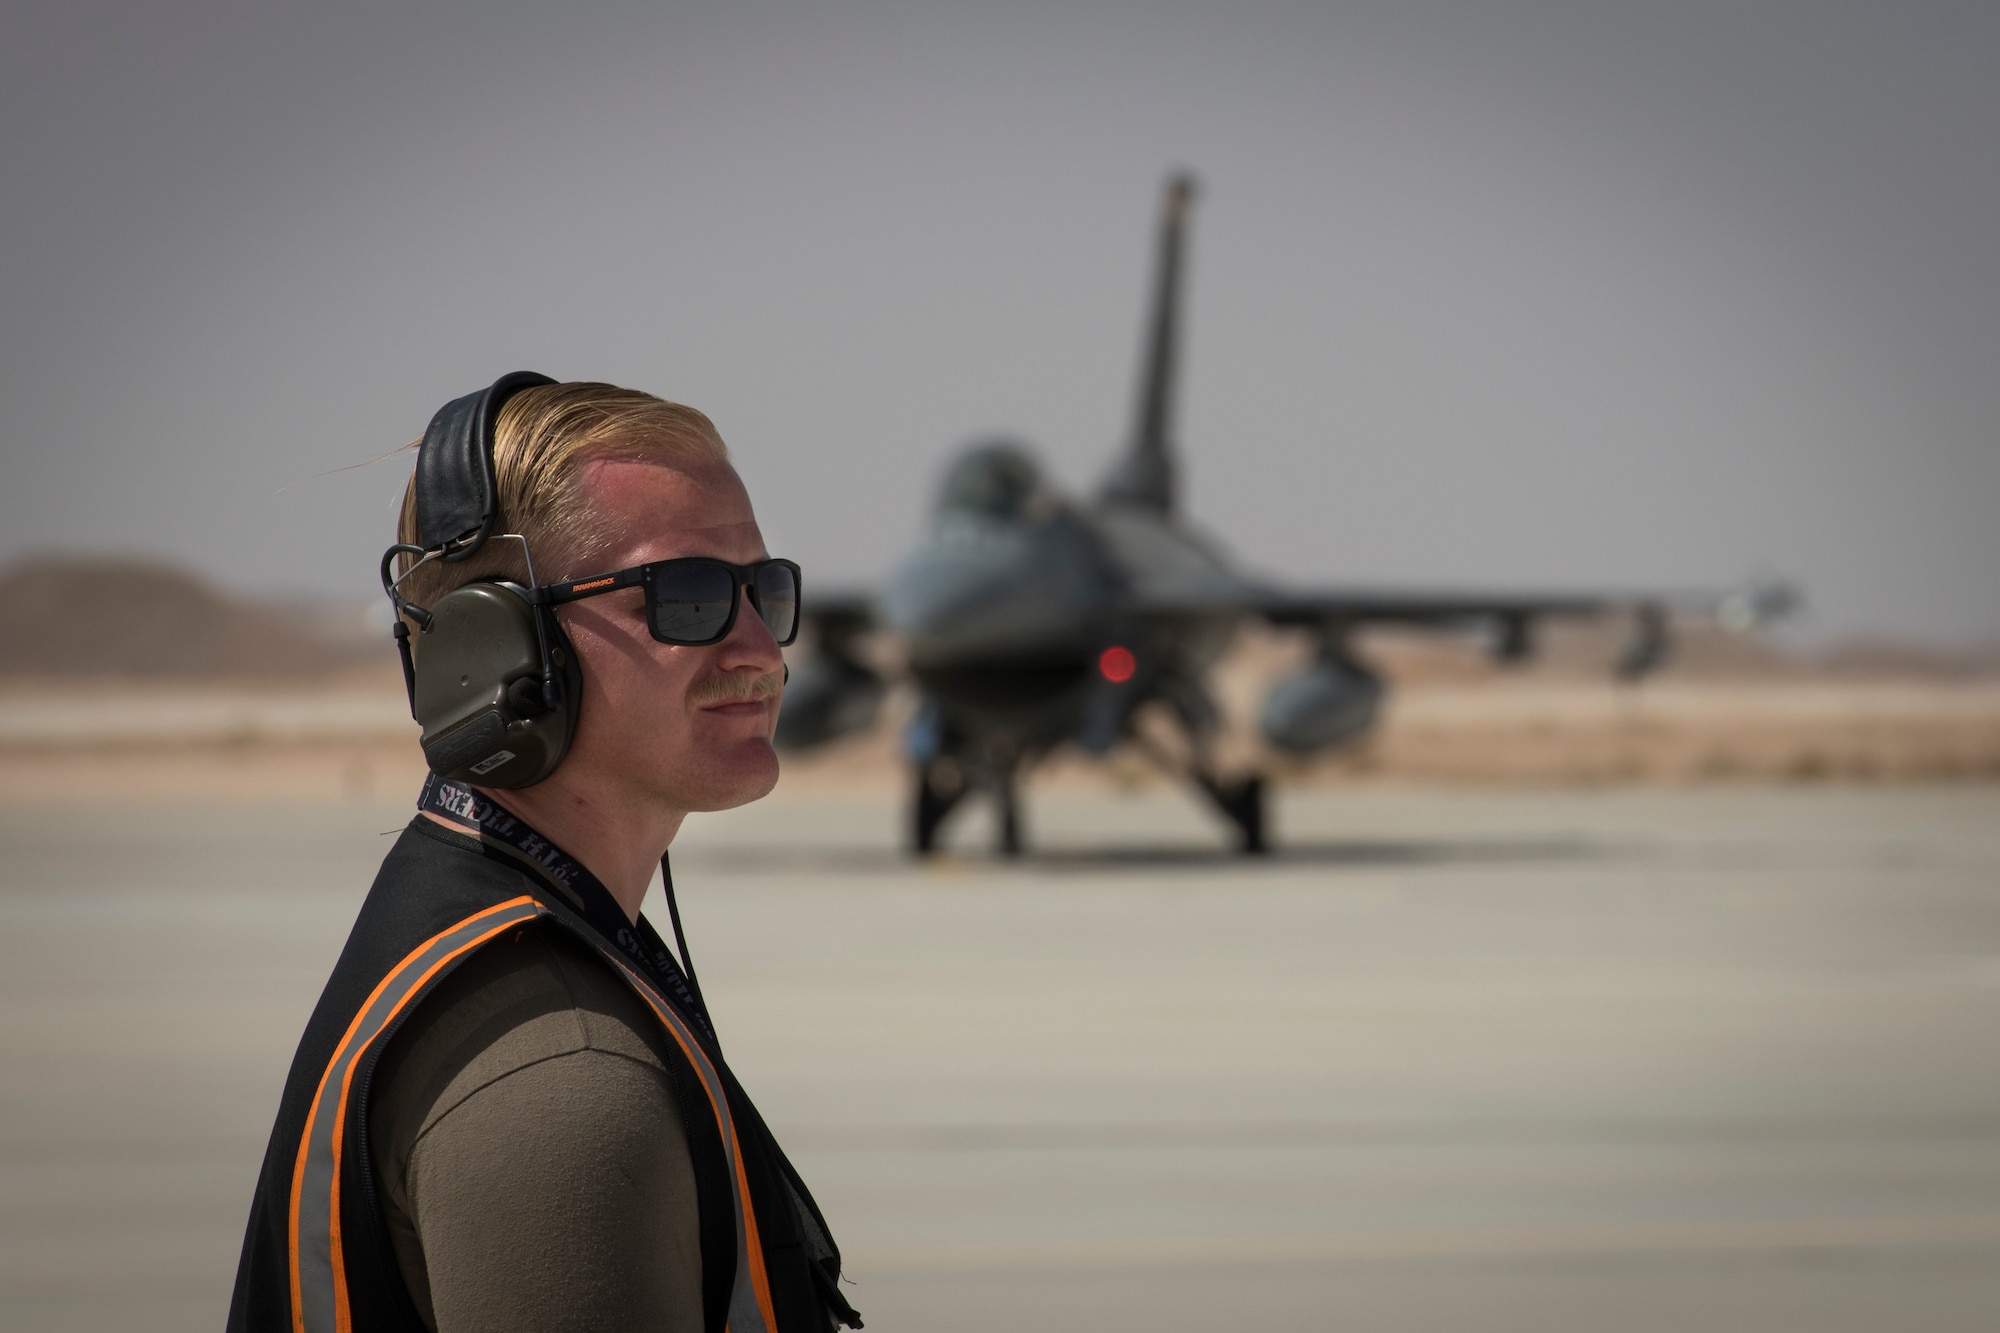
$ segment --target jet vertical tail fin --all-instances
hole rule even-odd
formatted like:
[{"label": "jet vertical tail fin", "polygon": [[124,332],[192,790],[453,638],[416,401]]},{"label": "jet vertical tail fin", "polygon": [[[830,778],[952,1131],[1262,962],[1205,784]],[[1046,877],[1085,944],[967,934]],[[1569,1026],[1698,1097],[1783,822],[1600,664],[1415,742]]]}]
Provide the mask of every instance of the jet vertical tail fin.
[{"label": "jet vertical tail fin", "polygon": [[1178,327],[1185,224],[1194,199],[1195,183],[1191,175],[1179,174],[1169,180],[1164,194],[1158,239],[1151,320],[1143,356],[1133,432],[1125,456],[1118,461],[1103,486],[1104,499],[1172,513],[1175,507],[1177,486],[1172,448],[1172,411],[1177,368]]}]

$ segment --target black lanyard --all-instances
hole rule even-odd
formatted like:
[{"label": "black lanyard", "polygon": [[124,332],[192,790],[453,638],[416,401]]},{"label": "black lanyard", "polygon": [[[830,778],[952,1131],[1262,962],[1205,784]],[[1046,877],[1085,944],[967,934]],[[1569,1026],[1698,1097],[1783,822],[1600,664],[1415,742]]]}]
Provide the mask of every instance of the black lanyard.
[{"label": "black lanyard", "polygon": [[[697,1024],[713,1048],[718,1044],[690,962],[677,961],[643,914],[635,922],[628,918],[611,893],[587,868],[517,817],[469,787],[430,774],[420,796],[417,808],[487,842],[505,847],[549,883],[595,932],[610,942]],[[689,959],[667,858],[663,855],[661,866],[669,912],[682,960]]]}]

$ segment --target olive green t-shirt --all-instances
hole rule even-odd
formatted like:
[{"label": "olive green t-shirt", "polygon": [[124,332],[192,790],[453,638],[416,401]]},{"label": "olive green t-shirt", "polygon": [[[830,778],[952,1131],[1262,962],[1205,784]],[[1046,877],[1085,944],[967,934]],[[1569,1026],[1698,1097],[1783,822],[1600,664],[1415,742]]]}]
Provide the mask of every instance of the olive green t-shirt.
[{"label": "olive green t-shirt", "polygon": [[375,1168],[399,1267],[425,1325],[438,1333],[548,1333],[552,1330],[610,1329],[700,1333],[704,1317],[695,1177],[657,1020],[588,947],[555,927],[529,926],[481,948],[421,1002],[384,1051],[374,1077],[369,1109]]}]

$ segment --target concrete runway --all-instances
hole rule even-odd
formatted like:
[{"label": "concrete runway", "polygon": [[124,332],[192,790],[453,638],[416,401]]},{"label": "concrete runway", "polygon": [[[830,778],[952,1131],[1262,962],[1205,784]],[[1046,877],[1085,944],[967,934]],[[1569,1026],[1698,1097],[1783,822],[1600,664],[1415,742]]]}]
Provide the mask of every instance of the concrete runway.
[{"label": "concrete runway", "polygon": [[[1534,1329],[1987,1330],[2000,1321],[2000,791],[2000,787],[1559,792],[1314,791],[1281,800],[1282,855],[1254,866],[1219,856],[1220,832],[1173,793],[1037,792],[1029,813],[1045,855],[1009,868],[972,854],[915,867],[892,854],[897,813],[887,794],[786,796],[691,824],[675,862],[694,951],[731,1059],[826,1205],[872,1330]],[[292,1044],[404,806],[19,806],[0,816],[0,1328],[210,1330],[222,1321],[249,1191]]]}]

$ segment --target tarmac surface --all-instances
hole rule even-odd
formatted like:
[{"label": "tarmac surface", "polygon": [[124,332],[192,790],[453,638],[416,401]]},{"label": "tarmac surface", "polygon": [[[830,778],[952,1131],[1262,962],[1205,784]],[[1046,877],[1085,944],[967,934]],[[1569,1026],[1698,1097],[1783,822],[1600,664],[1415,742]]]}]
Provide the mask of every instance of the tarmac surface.
[{"label": "tarmac surface", "polygon": [[[1049,789],[1030,796],[1030,833],[1045,851],[1016,866],[986,860],[977,819],[960,832],[967,853],[915,865],[893,853],[898,813],[889,792],[806,793],[691,822],[675,859],[689,935],[728,1053],[834,1222],[869,1330],[1527,1329],[1988,1330],[2000,1320],[2000,786],[1563,791],[1316,790],[1280,798],[1281,854],[1259,864],[1223,857],[1219,830],[1175,793]],[[297,1035],[404,803],[19,802],[0,815],[0,1329],[218,1328],[274,1101]]]}]

